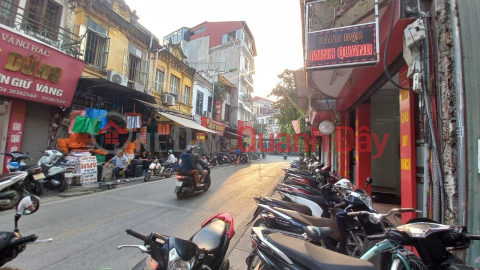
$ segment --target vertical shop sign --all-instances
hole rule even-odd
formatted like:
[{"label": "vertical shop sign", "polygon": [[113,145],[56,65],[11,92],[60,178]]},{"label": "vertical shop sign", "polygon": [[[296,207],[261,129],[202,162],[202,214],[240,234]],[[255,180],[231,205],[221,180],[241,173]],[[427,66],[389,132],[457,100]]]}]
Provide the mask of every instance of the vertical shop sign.
[{"label": "vertical shop sign", "polygon": [[[416,195],[416,171],[415,148],[415,140],[414,109],[414,92],[409,90],[400,89],[399,95],[400,103],[400,141],[401,189],[401,206],[405,208],[412,207],[416,209],[417,208]],[[400,69],[399,74],[400,78],[399,82],[402,87],[412,87],[411,79],[407,77],[408,66],[405,65]],[[404,213],[402,216],[402,222],[405,222],[414,217],[415,213]]]},{"label": "vertical shop sign", "polygon": [[[6,152],[21,151],[21,147],[23,135],[24,125],[26,110],[27,102],[24,100],[15,99],[11,101],[11,109],[9,121],[8,136],[6,146]],[[4,163],[4,171],[8,172],[6,166],[11,158],[6,157]]]},{"label": "vertical shop sign", "polygon": [[216,114],[215,118],[218,120],[219,120],[221,116],[221,112],[222,102],[221,100],[218,100],[215,102]]},{"label": "vertical shop sign", "polygon": [[79,167],[80,165],[80,172],[83,176],[83,185],[89,184],[98,182],[97,181],[97,160],[95,156],[91,156],[87,157],[81,157]]},{"label": "vertical shop sign", "polygon": [[140,128],[140,143],[146,144],[144,143],[146,143],[147,133],[147,128],[148,127],[144,126]]}]

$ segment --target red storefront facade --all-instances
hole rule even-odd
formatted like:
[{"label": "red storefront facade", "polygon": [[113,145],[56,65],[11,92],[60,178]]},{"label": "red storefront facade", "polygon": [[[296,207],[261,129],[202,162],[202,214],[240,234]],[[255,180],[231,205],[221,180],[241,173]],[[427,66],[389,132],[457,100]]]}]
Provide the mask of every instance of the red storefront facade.
[{"label": "red storefront facade", "polygon": [[[3,139],[0,143],[0,148],[7,152],[16,151],[30,152],[35,161],[36,155],[35,151],[41,149],[46,150],[54,139],[60,127],[59,123],[63,117],[63,109],[70,107],[80,77],[84,67],[84,62],[73,57],[57,49],[23,34],[14,32],[0,25],[0,96],[2,111],[0,115],[0,125],[3,127],[1,131]],[[4,166],[9,160],[0,160]],[[38,146],[38,149],[32,149],[32,146]],[[2,165],[3,173],[6,169]]]}]

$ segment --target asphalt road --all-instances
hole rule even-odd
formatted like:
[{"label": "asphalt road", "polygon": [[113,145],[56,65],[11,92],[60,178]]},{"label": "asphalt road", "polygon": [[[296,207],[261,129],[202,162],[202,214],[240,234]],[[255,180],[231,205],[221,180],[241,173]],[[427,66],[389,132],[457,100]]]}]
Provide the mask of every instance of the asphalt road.
[{"label": "asphalt road", "polygon": [[[208,192],[198,194],[183,200],[178,200],[173,192],[176,179],[172,178],[122,187],[112,190],[84,196],[69,198],[50,197],[43,200],[38,212],[30,216],[23,216],[18,224],[22,235],[35,234],[39,235],[39,239],[54,238],[53,243],[31,245],[13,261],[8,265],[30,270],[41,269],[57,270],[72,269],[130,269],[146,256],[135,249],[116,250],[118,246],[124,244],[143,244],[138,240],[126,234],[125,229],[131,228],[147,234],[153,231],[187,239],[197,231],[204,220],[217,213],[226,212],[232,215],[237,226],[249,218],[255,206],[253,195],[265,195],[273,188],[283,174],[282,168],[286,164],[280,156],[268,156],[266,160],[255,161],[249,166],[226,166],[212,171],[212,185]],[[14,220],[14,212],[11,210],[0,213],[0,226],[4,231],[13,230]],[[236,227],[236,231],[244,229]]]}]

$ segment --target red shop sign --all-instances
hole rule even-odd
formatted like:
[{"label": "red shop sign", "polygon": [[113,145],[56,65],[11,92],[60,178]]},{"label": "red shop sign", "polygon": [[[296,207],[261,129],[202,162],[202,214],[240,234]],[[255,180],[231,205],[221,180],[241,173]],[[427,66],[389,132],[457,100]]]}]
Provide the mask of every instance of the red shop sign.
[{"label": "red shop sign", "polygon": [[221,115],[221,110],[222,104],[221,100],[217,100],[215,104],[216,110],[216,117],[214,118],[219,119],[220,119]]},{"label": "red shop sign", "polygon": [[82,73],[85,63],[43,43],[33,40],[0,27],[0,95],[4,95],[63,107],[69,107],[74,95],[78,81]]},{"label": "red shop sign", "polygon": [[[24,123],[27,103],[23,100],[15,99],[12,100],[8,132],[8,137],[6,147],[6,152],[21,151],[22,140],[23,138]],[[9,171],[6,166],[11,158],[6,157],[4,164],[4,173]]]}]

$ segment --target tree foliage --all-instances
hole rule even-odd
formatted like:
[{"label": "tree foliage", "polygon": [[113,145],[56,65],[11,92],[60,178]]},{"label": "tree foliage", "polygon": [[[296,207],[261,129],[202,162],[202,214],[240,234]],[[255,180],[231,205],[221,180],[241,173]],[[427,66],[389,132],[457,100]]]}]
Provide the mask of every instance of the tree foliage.
[{"label": "tree foliage", "polygon": [[295,86],[295,81],[293,73],[295,71],[287,69],[277,76],[281,80],[271,92],[268,96],[273,96],[277,97],[277,101],[274,103],[273,108],[279,110],[279,113],[274,116],[278,121],[277,122],[281,129],[281,132],[289,134],[293,137],[295,133],[292,123],[292,120],[296,120],[300,119],[301,132],[304,132],[305,126],[305,111],[299,109],[297,98],[297,92]]}]

